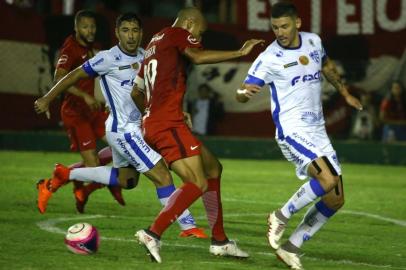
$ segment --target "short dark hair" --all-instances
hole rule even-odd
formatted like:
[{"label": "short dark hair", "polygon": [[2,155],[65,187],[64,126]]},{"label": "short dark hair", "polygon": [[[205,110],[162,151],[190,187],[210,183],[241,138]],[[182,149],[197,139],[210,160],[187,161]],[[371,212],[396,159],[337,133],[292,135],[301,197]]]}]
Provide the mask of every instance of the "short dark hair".
[{"label": "short dark hair", "polygon": [[136,21],[141,29],[142,27],[142,22],[139,17],[138,17],[136,13],[130,12],[126,13],[125,13],[118,16],[116,20],[116,28],[119,28],[123,21]]},{"label": "short dark hair", "polygon": [[271,10],[271,16],[272,18],[289,17],[297,17],[298,15],[297,9],[295,5],[292,3],[288,1],[282,1],[272,5]]},{"label": "short dark hair", "polygon": [[81,10],[77,12],[74,19],[76,25],[82,18],[92,18],[96,20],[96,15],[93,11],[87,10]]}]

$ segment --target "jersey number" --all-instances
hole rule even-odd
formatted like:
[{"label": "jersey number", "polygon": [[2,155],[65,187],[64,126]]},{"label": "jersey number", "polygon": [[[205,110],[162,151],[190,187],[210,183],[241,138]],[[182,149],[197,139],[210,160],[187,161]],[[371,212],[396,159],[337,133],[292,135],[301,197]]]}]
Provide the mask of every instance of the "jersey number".
[{"label": "jersey number", "polygon": [[151,92],[153,89],[157,73],[157,65],[158,63],[156,59],[151,59],[145,67],[144,65],[144,77],[146,81],[145,86],[146,87],[147,101],[149,101],[150,100]]}]

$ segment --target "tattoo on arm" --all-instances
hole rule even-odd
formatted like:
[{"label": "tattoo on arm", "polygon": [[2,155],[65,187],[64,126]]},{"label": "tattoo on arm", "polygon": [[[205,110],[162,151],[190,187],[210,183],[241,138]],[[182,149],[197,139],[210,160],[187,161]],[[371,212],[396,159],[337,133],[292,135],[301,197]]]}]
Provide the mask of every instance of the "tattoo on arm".
[{"label": "tattoo on arm", "polygon": [[329,82],[341,93],[343,88],[344,90],[345,88],[345,87],[343,82],[334,64],[329,60],[327,60],[322,69],[323,73]]}]

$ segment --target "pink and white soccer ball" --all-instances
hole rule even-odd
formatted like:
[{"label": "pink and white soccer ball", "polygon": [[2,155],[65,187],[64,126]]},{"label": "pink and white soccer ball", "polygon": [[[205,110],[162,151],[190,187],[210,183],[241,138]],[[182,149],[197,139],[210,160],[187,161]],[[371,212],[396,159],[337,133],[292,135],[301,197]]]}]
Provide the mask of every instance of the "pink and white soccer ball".
[{"label": "pink and white soccer ball", "polygon": [[69,250],[76,254],[88,255],[96,252],[98,249],[100,241],[99,235],[97,229],[89,223],[77,223],[70,227],[69,228],[65,237],[65,244]]}]

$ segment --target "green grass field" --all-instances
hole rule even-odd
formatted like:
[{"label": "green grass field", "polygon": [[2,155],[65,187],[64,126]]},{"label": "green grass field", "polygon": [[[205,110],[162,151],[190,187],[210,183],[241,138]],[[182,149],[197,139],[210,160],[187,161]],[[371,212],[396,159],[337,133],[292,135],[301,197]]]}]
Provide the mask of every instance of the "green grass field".
[{"label": "green grass field", "polygon": [[[160,265],[150,263],[143,248],[135,242],[133,235],[136,230],[147,227],[161,207],[157,200],[153,186],[146,178],[142,177],[136,189],[123,192],[127,205],[123,207],[117,204],[106,189],[96,191],[90,199],[84,215],[76,214],[71,185],[61,188],[50,201],[47,213],[42,215],[37,211],[36,204],[37,193],[35,186],[37,179],[50,175],[54,162],[69,164],[77,161],[78,155],[66,153],[9,152],[1,151],[0,156],[0,269],[206,269],[287,269],[275,257],[265,238],[267,229],[266,220],[268,213],[281,205],[302,183],[295,178],[293,166],[284,161],[222,160],[224,167],[222,187],[225,227],[229,237],[238,240],[239,245],[250,253],[251,257],[247,260],[236,260],[211,256],[208,251],[210,241],[198,239],[182,239],[178,237],[179,229],[175,223],[164,235],[161,255],[164,262]],[[304,245],[302,262],[307,270],[320,269],[360,270],[369,269],[406,269],[406,168],[400,167],[343,164],[346,205],[313,239]],[[67,250],[63,242],[63,234],[69,226],[77,222],[89,222],[97,227],[102,238],[99,252],[92,256],[75,255]],[[203,206],[200,200],[190,209],[201,227],[208,228]],[[304,214],[304,209],[291,220],[286,236],[291,232]]]}]

